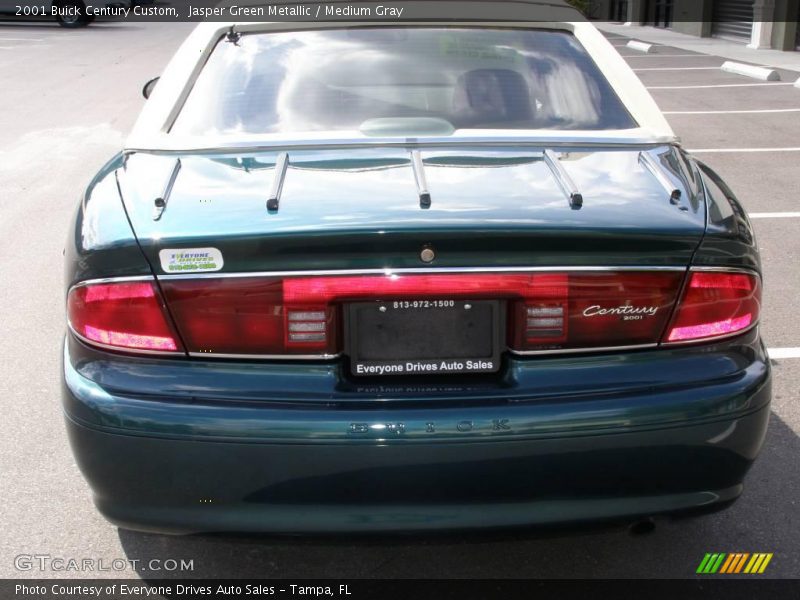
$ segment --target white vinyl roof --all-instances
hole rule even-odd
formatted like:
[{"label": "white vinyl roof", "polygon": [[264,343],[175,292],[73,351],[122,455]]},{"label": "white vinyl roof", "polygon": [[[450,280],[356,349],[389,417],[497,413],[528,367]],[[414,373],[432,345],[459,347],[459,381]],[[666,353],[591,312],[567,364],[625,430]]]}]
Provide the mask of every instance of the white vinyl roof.
[{"label": "white vinyl roof", "polygon": [[[180,136],[168,132],[203,66],[219,40],[234,26],[238,32],[288,31],[305,29],[358,27],[368,25],[374,27],[376,23],[328,21],[324,22],[202,23],[188,37],[168,64],[150,98],[146,103],[125,145],[125,151],[196,151],[209,150],[300,147],[333,144],[448,144],[465,141],[493,143],[515,143],[578,144],[582,143],[623,144],[655,144],[676,142],[677,138],[649,93],[630,67],[611,44],[590,22],[533,23],[529,22],[486,22],[487,27],[538,29],[559,29],[572,32],[596,63],[620,99],[639,126],[635,129],[602,131],[518,130],[460,130],[445,138],[375,138],[356,131],[314,132],[298,134],[255,134]],[[447,22],[448,27],[475,27],[481,24],[474,22]],[[402,22],[402,26],[431,25],[423,22]]]}]

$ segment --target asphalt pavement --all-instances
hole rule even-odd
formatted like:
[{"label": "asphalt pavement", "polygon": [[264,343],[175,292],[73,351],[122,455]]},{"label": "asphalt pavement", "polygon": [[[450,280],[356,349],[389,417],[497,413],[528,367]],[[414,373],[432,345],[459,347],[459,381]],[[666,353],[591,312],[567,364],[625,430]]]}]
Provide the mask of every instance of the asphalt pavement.
[{"label": "asphalt pavement", "polygon": [[[800,435],[800,321],[796,302],[800,283],[800,218],[797,198],[800,181],[800,89],[791,86],[800,73],[782,70],[782,83],[764,83],[718,70],[724,59],[661,45],[653,56],[631,51],[618,34],[609,36],[651,91],[684,143],[728,182],[754,219],[765,268],[764,336],[776,355],[774,388],[773,413],[765,448],[748,477],[743,497],[729,510],[700,518],[658,521],[654,533],[633,536],[626,528],[507,532],[502,535],[350,539],[281,539],[259,536],[207,536],[173,537],[119,531],[99,517],[67,445],[60,405],[60,353],[64,328],[62,255],[69,222],[81,192],[98,168],[118,150],[142,105],[141,85],[159,72],[193,26],[185,23],[146,24],[99,22],[85,30],[69,31],[47,24],[15,25],[0,22],[0,295],[0,396],[2,403],[0,438],[0,577],[339,577],[683,578],[692,576],[705,552],[774,552],[766,577],[800,577],[800,520],[798,516]],[[138,567],[98,572],[19,570],[19,555],[48,555],[55,558],[138,561]],[[150,570],[152,559],[192,560],[191,572]]]}]

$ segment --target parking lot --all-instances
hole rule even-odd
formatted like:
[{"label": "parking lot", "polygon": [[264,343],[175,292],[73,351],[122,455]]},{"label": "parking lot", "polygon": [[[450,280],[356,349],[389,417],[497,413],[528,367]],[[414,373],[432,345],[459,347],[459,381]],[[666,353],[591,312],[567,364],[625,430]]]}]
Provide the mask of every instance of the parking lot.
[{"label": "parking lot", "polygon": [[[782,81],[769,84],[719,70],[725,59],[662,46],[649,55],[626,48],[623,36],[608,36],[655,97],[684,144],[725,179],[753,217],[765,267],[764,335],[774,357],[773,413],[766,445],[750,474],[743,497],[731,509],[702,518],[659,521],[654,533],[634,536],[624,528],[419,538],[292,540],[250,536],[170,537],[119,531],[95,513],[88,490],[70,454],[63,426],[59,395],[59,362],[64,325],[61,257],[69,219],[88,180],[121,145],[144,101],[139,91],[145,81],[158,74],[193,24],[99,22],[85,30],[67,31],[50,24],[0,24],[0,235],[2,319],[0,323],[0,390],[3,402],[0,436],[0,489],[3,493],[0,526],[0,577],[197,577],[576,578],[585,577],[690,578],[706,552],[774,552],[766,577],[800,577],[800,520],[798,516],[800,436],[800,321],[795,303],[800,286],[800,89],[793,86],[800,73],[781,71]],[[91,573],[19,571],[14,558],[22,554],[76,558],[137,560],[139,568]],[[146,566],[151,559],[193,559],[192,572],[151,571]]]}]

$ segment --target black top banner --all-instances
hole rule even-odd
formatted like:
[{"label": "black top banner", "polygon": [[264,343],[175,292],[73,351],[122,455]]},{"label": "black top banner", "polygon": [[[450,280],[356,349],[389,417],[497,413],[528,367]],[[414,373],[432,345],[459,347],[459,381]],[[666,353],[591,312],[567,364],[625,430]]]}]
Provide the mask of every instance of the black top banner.
[{"label": "black top banner", "polygon": [[[351,21],[385,23],[397,23],[417,21],[445,22],[451,21],[500,22],[507,21],[547,22],[554,21],[582,21],[587,19],[573,4],[580,7],[593,6],[580,1],[571,4],[566,0],[472,0],[384,1],[378,0],[358,1],[336,0],[301,2],[277,0],[80,0],[65,2],[50,0],[12,0],[3,4],[2,19],[25,19],[56,16],[56,11],[70,11],[97,19],[113,19],[137,22],[223,21],[248,22],[268,21],[278,22]],[[673,22],[690,22],[702,20],[704,14],[691,5],[697,0],[676,0],[671,18]],[[595,18],[597,10],[592,8],[588,17]]]},{"label": "black top banner", "polygon": [[407,1],[383,2],[378,0],[355,2],[332,0],[321,2],[289,2],[277,0],[82,0],[83,9],[78,2],[54,2],[50,0],[12,0],[16,5],[15,17],[55,16],[55,11],[78,11],[83,15],[99,19],[110,18],[134,21],[173,22],[177,21],[296,22],[321,21],[369,21],[394,23],[406,21],[580,21],[585,19],[581,13],[562,0],[545,0],[541,2],[530,2],[518,0],[492,2],[465,0]]}]

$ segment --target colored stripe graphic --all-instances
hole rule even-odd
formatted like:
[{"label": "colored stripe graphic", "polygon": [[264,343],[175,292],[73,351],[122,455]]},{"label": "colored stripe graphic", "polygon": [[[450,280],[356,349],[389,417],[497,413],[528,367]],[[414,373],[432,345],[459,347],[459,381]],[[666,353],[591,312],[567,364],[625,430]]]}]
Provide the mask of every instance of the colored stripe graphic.
[{"label": "colored stripe graphic", "polygon": [[755,574],[763,573],[767,565],[772,558],[773,554],[771,553],[760,553],[752,555],[753,557],[745,569],[744,573]]},{"label": "colored stripe graphic", "polygon": [[749,553],[743,553],[735,568],[734,573],[740,573],[745,563],[745,562],[748,558],[750,556]]},{"label": "colored stripe graphic", "polygon": [[710,574],[711,573],[716,573],[721,565],[723,561],[726,556],[726,553],[720,553],[719,556],[716,561],[711,568]]},{"label": "colored stripe graphic", "polygon": [[706,553],[703,559],[698,567],[696,571],[697,574],[706,573],[705,569],[710,560],[712,554]]},{"label": "colored stripe graphic", "polygon": [[744,570],[744,573],[749,574],[752,570],[757,561],[759,560],[760,554],[757,553],[752,555],[752,557],[748,563]]},{"label": "colored stripe graphic", "polygon": [[761,574],[765,572],[767,566],[773,557],[773,553],[706,553],[696,571],[697,574],[737,574],[741,573],[750,574]]},{"label": "colored stripe graphic", "polygon": [[733,553],[728,555],[728,558],[723,565],[719,572],[723,574],[732,574],[740,572],[749,554],[750,553]]},{"label": "colored stripe graphic", "polygon": [[713,574],[717,572],[726,556],[726,553],[707,553],[696,572],[704,574]]},{"label": "colored stripe graphic", "polygon": [[768,564],[771,560],[773,556],[773,553],[767,553],[764,560],[761,564],[760,568],[758,572],[759,574],[764,573],[765,570]]},{"label": "colored stripe graphic", "polygon": [[720,569],[720,573],[731,573],[730,568],[735,562],[739,555],[732,553],[731,555],[730,553]]}]

